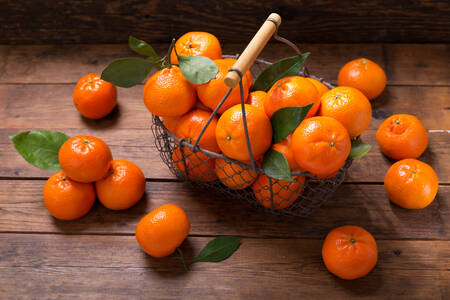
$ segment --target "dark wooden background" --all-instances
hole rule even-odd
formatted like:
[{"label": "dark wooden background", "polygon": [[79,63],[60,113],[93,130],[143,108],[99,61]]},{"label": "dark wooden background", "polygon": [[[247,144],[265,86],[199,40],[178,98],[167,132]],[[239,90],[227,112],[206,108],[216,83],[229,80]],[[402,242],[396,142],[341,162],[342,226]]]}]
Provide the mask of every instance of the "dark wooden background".
[{"label": "dark wooden background", "polygon": [[280,30],[282,35],[298,43],[355,43],[360,42],[393,43],[446,43],[450,41],[450,6],[448,0],[364,0],[360,1],[348,0],[334,1],[330,0],[298,1],[291,0],[245,1],[199,0],[195,1],[159,0],[150,1],[140,0],[115,0],[109,1],[87,0],[64,1],[58,0],[0,0],[0,44],[97,43],[124,43],[130,33],[149,42],[168,42],[169,37],[178,37],[187,31],[197,30],[208,31],[218,36],[222,43],[247,43],[270,12],[276,12],[283,16],[283,24]]}]

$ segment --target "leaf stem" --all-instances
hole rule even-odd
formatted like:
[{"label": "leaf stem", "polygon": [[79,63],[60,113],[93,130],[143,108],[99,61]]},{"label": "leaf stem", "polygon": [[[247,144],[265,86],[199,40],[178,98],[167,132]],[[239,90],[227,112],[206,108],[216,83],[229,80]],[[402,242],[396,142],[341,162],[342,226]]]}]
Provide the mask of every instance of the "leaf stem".
[{"label": "leaf stem", "polygon": [[184,256],[180,248],[178,247],[176,248],[178,253],[179,253],[180,257],[179,257],[181,261],[183,264],[185,271],[188,272],[189,270],[185,261]]},{"label": "leaf stem", "polygon": [[[170,46],[168,52],[167,56],[168,60],[168,65],[169,63],[168,67],[169,69],[172,65],[171,58],[171,54],[172,50],[175,46],[175,38],[173,38]],[[176,53],[176,48],[175,51]]]}]

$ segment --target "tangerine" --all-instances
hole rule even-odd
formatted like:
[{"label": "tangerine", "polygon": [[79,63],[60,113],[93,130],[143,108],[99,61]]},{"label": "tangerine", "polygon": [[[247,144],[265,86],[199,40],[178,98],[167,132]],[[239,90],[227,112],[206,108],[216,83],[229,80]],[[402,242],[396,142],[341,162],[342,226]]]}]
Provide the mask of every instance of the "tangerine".
[{"label": "tangerine", "polygon": [[194,86],[184,77],[178,66],[173,65],[158,71],[149,78],[144,87],[143,96],[144,103],[149,111],[154,115],[166,117],[175,117],[183,115],[192,109],[196,101],[196,94]]},{"label": "tangerine", "polygon": [[109,171],[112,158],[111,151],[105,142],[99,138],[90,136],[76,136],[67,140],[61,147],[58,154],[59,161],[62,171],[70,178],[75,181],[87,183],[97,181],[105,177]]},{"label": "tangerine", "polygon": [[100,75],[94,74],[87,74],[79,80],[74,90],[73,97],[73,102],[76,108],[80,113],[83,116],[90,119],[99,119],[105,117],[113,110],[117,103],[117,93],[116,86],[109,82],[102,80]]},{"label": "tangerine", "polygon": [[364,229],[358,226],[352,226],[348,225],[336,228],[328,233],[323,244],[322,251],[322,258],[327,269],[336,276],[343,279],[350,280],[360,278],[365,276],[373,269],[377,262],[378,256],[376,241],[370,233]]},{"label": "tangerine", "polygon": [[[218,39],[213,35],[209,33],[205,32],[188,32],[181,36],[175,43],[175,45],[178,55],[185,56],[203,56],[208,57],[213,60],[222,58],[222,51],[220,43]],[[174,50],[172,50],[170,58],[172,64],[178,64],[178,59]]]},{"label": "tangerine", "polygon": [[[248,161],[251,159],[248,150],[247,143],[243,121],[242,107],[238,104],[230,108],[221,115],[217,124],[216,131],[216,137],[218,146],[227,157],[241,161]],[[272,135],[272,128],[270,120],[263,111],[251,105],[245,104],[245,110],[248,133],[248,135],[253,157],[257,158],[263,155],[271,145]]]},{"label": "tangerine", "polygon": [[303,120],[299,126],[295,130],[292,137],[292,148],[294,155],[296,161],[300,167],[310,172],[320,178],[328,177],[333,175],[342,167],[343,167],[351,149],[351,144],[349,134],[343,125],[334,118],[321,116],[318,116]]},{"label": "tangerine", "polygon": [[419,158],[426,149],[428,145],[428,132],[418,118],[412,115],[404,114],[397,114],[391,116],[384,120],[377,130],[376,137],[377,141],[382,152],[387,156],[396,160],[410,158]]},{"label": "tangerine", "polygon": [[136,204],[142,197],[145,191],[145,178],[140,168],[132,162],[125,160],[113,160],[111,163],[111,167],[108,175],[104,178],[96,182],[95,185],[98,199],[106,208],[113,210],[124,210],[129,208]]},{"label": "tangerine", "polygon": [[405,159],[399,161],[392,165],[386,174],[384,180],[384,186],[389,199],[394,203],[404,208],[411,209],[421,209],[426,207],[435,199],[439,185],[438,178],[432,167],[427,164],[415,159]]},{"label": "tangerine", "polygon": [[348,86],[353,87],[359,90],[369,99],[374,99],[380,95],[386,86],[386,74],[380,66],[374,62],[366,58],[359,58],[346,63],[340,70],[338,76],[338,86]]},{"label": "tangerine", "polygon": [[74,220],[80,218],[88,213],[94,204],[95,198],[95,189],[91,183],[83,183],[77,182],[69,178],[62,172],[57,172],[48,179],[44,186],[43,193],[44,203],[47,209],[55,218],[63,220]]},{"label": "tangerine", "polygon": [[140,247],[148,254],[154,257],[159,258],[165,257],[173,253],[176,248],[180,246],[187,236],[190,230],[190,223],[185,211],[175,204],[166,204],[152,211],[142,218],[137,225],[135,235]]}]

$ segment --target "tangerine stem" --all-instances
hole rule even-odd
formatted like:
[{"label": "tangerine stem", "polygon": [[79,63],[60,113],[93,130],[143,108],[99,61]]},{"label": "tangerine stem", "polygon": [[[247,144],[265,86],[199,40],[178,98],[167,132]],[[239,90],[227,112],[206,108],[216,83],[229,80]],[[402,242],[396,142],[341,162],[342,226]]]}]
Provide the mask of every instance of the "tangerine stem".
[{"label": "tangerine stem", "polygon": [[[167,56],[168,59],[169,69],[172,65],[171,58],[171,54],[172,50],[175,46],[175,38],[173,38],[169,48]],[[177,55],[176,51],[176,47],[175,50],[175,52]]]},{"label": "tangerine stem", "polygon": [[184,259],[183,253],[182,252],[180,248],[178,247],[176,248],[180,256],[180,259],[183,264],[184,268],[186,272],[189,271],[189,270]]}]

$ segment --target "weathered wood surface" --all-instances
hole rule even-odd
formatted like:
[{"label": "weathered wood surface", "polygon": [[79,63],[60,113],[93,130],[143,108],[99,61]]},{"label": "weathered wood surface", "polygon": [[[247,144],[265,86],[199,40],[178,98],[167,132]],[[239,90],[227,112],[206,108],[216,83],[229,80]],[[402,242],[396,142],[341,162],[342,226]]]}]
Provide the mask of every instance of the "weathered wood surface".
[{"label": "weathered wood surface", "polygon": [[[114,58],[132,55],[125,45],[21,46],[0,46],[0,209],[0,298],[104,298],[113,295],[117,298],[167,298],[220,299],[257,297],[263,299],[299,298],[312,299],[322,298],[345,299],[363,298],[428,299],[444,299],[449,296],[450,265],[450,171],[449,166],[450,108],[448,97],[450,90],[449,45],[311,44],[301,48],[313,53],[308,65],[311,72],[334,82],[339,68],[344,62],[359,56],[365,56],[379,62],[388,74],[388,87],[381,97],[373,102],[373,117],[371,125],[361,138],[374,146],[367,156],[353,163],[347,181],[325,205],[307,219],[274,217],[236,200],[198,190],[185,183],[176,181],[159,158],[150,130],[150,117],[141,100],[142,85],[129,89],[119,89],[119,108],[107,118],[97,121],[83,119],[72,106],[72,93],[75,82],[87,72],[100,72],[106,64]],[[87,216],[72,222],[58,221],[49,215],[43,204],[42,189],[46,179],[51,173],[29,166],[15,151],[7,136],[21,131],[37,128],[60,130],[70,135],[87,134],[101,137],[109,144],[115,157],[132,160],[142,168],[147,178],[147,189],[144,198],[133,208],[120,212],[109,211],[97,202]],[[441,183],[437,198],[424,210],[406,210],[389,203],[382,184],[384,175],[392,162],[380,153],[375,138],[376,129],[384,118],[395,113],[411,113],[418,116],[430,132],[430,146],[420,159],[432,165],[438,174]],[[175,203],[184,208],[191,221],[191,234],[181,248],[189,258],[201,249],[213,235],[236,235],[244,237],[241,247],[228,261],[218,264],[203,263],[192,266],[192,271],[186,274],[178,262],[169,259],[155,260],[140,251],[133,235],[136,224],[144,214],[165,203]],[[323,239],[331,229],[344,224],[360,225],[373,234],[378,243],[379,261],[375,269],[364,279],[353,281],[340,280],[326,271],[321,260],[320,251]],[[293,53],[282,45],[272,44],[263,52],[262,57],[271,61]],[[245,44],[225,45],[225,53],[240,53]],[[160,52],[168,45],[155,45]],[[80,9],[76,2],[70,9]]]},{"label": "weathered wood surface", "polygon": [[394,1],[375,0],[371,1],[337,1],[323,0],[306,2],[293,0],[279,1],[222,1],[218,0],[202,1],[153,0],[109,1],[78,0],[74,1],[38,1],[28,0],[16,1],[0,0],[0,43],[102,43],[107,42],[122,43],[131,32],[153,42],[165,42],[172,37],[178,37],[188,29],[194,31],[202,30],[215,34],[224,42],[247,42],[271,12],[277,12],[282,16],[283,22],[280,28],[281,33],[294,41],[319,43],[330,42],[449,42],[450,6],[446,0]]},{"label": "weathered wood surface", "polygon": [[[152,259],[139,250],[134,236],[98,236],[1,234],[0,239],[0,264],[1,298],[32,298],[37,295],[54,298],[73,297],[87,299],[110,298],[113,294],[115,299],[145,298],[158,299],[228,299],[232,298],[285,299],[317,299],[333,297],[333,299],[377,299],[388,296],[397,299],[444,299],[450,292],[447,284],[450,279],[449,265],[450,241],[404,241],[378,240],[379,262],[371,274],[363,279],[352,281],[341,281],[326,271],[320,256],[322,240],[288,239],[243,239],[240,249],[224,263],[199,263],[192,265],[190,273],[184,273],[179,261],[168,259]],[[190,237],[181,246],[188,258],[192,258],[207,242],[210,238]]]},{"label": "weathered wood surface", "polygon": [[245,203],[219,195],[194,189],[188,183],[170,182],[147,182],[146,196],[134,208],[120,212],[113,212],[106,209],[98,203],[87,216],[77,221],[69,222],[58,221],[50,216],[44,206],[42,196],[43,180],[0,180],[0,189],[8,192],[0,194],[0,232],[37,232],[97,234],[133,234],[137,223],[146,213],[168,202],[177,204],[185,209],[191,220],[191,235],[238,235],[254,237],[276,237],[323,238],[328,231],[336,227],[350,223],[362,226],[379,237],[385,239],[417,239],[450,240],[450,186],[440,186],[437,197],[430,206],[422,210],[406,210],[391,204],[386,195],[383,185],[375,184],[343,184],[332,198],[307,219],[278,217],[256,211]]},{"label": "weathered wood surface", "polygon": [[[387,79],[389,85],[409,85],[450,86],[450,70],[448,60],[450,56],[450,46],[446,44],[425,45],[415,44],[402,45],[398,44],[305,44],[300,41],[296,43],[303,52],[312,52],[306,63],[311,73],[335,83],[339,69],[348,61],[360,57],[366,57],[373,60],[382,66],[388,75]],[[107,64],[116,58],[136,55],[125,44],[117,45],[105,44],[103,45],[46,45],[36,46],[28,45],[12,46],[0,45],[0,65],[2,69],[0,73],[0,83],[40,83],[75,83],[88,72],[100,73]],[[272,42],[267,45],[259,57],[271,61],[295,54],[288,46]],[[224,44],[223,49],[224,54],[235,54],[243,51],[245,44]],[[169,44],[153,44],[156,51],[161,55],[165,55]]]}]

